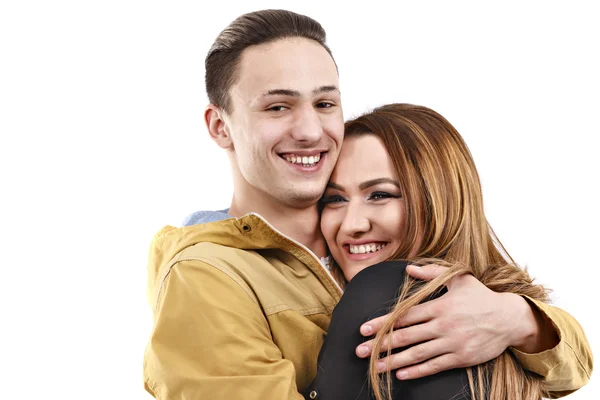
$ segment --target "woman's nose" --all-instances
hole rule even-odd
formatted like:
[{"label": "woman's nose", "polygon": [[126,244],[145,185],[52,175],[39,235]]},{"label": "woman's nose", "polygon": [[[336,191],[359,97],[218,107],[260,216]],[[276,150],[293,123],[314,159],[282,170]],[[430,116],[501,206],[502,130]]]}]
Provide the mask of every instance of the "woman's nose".
[{"label": "woman's nose", "polygon": [[351,203],[348,207],[342,223],[341,229],[343,233],[349,236],[356,236],[367,232],[370,230],[371,226],[370,220],[368,216],[363,207],[358,206]]}]

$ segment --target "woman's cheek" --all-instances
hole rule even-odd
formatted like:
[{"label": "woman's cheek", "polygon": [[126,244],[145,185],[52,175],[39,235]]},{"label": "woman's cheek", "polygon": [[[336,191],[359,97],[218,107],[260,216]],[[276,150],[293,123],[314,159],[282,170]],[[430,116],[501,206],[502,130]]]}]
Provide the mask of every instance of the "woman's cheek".
[{"label": "woman's cheek", "polygon": [[395,231],[400,232],[405,224],[406,220],[405,215],[404,205],[402,201],[398,201],[394,208],[395,212],[395,226],[393,227]]},{"label": "woman's cheek", "polygon": [[329,247],[332,248],[335,244],[335,236],[336,232],[334,214],[332,214],[330,210],[326,206],[321,215],[321,224],[320,222],[321,231]]}]

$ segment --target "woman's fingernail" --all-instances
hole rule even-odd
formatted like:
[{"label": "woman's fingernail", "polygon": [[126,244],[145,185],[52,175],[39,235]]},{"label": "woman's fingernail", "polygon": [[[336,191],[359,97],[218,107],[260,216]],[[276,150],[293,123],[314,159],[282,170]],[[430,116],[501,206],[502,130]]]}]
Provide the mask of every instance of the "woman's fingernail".
[{"label": "woman's fingernail", "polygon": [[367,346],[361,345],[360,347],[359,345],[358,352],[359,356],[367,356],[369,353],[370,352]]},{"label": "woman's fingernail", "polygon": [[373,330],[371,325],[363,325],[361,328],[361,333],[364,335],[370,335],[372,331]]}]

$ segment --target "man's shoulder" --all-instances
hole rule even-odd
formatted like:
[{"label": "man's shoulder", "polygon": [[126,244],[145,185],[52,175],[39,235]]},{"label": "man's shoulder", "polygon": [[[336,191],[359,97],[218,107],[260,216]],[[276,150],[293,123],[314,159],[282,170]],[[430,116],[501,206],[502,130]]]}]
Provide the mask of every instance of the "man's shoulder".
[{"label": "man's shoulder", "polygon": [[254,251],[242,248],[238,248],[224,244],[208,241],[197,243],[184,249],[178,258],[178,261],[194,259],[228,260],[232,257],[239,257]]},{"label": "man's shoulder", "polygon": [[222,271],[242,276],[246,276],[251,270],[255,273],[259,271],[266,272],[274,272],[270,261],[262,255],[260,250],[240,248],[221,243],[209,242],[201,242],[186,248],[177,258],[176,264],[185,264],[189,261],[199,261],[206,265],[217,268]]},{"label": "man's shoulder", "polygon": [[206,223],[219,221],[221,220],[234,218],[228,214],[228,208],[223,210],[215,211],[197,211],[190,214],[183,220],[183,226],[188,226]]}]

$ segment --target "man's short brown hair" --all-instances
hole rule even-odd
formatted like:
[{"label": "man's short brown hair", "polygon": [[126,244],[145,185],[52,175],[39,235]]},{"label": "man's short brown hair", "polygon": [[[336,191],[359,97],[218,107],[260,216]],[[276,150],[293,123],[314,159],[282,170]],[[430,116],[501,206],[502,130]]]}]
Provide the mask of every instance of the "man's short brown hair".
[{"label": "man's short brown hair", "polygon": [[312,18],[286,10],[273,10],[269,9],[248,13],[237,18],[219,34],[208,53],[205,62],[205,79],[206,89],[210,103],[222,108],[227,112],[231,112],[231,100],[228,91],[235,82],[242,53],[248,47],[287,38],[299,37],[316,41],[327,50],[331,56],[331,52],[326,43],[326,33],[322,26]]}]

